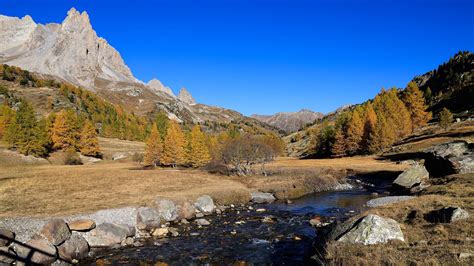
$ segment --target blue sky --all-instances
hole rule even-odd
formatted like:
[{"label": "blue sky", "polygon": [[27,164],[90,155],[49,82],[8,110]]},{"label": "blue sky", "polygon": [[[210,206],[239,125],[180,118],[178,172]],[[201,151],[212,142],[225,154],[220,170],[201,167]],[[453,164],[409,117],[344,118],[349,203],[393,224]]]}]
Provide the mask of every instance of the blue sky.
[{"label": "blue sky", "polygon": [[474,1],[440,0],[384,1],[356,0],[312,1],[284,0],[248,1],[243,0],[197,1],[116,1],[78,1],[0,0],[0,14],[15,16],[31,15],[38,23],[61,22],[71,7],[88,12],[93,26],[99,36],[106,38],[121,54],[135,76],[144,81],[156,77],[176,92],[184,85],[199,102],[234,109],[248,115],[254,113],[269,114],[281,111],[296,111],[302,108],[308,108],[316,111],[329,112],[344,104],[361,102],[372,97],[383,87],[404,87],[412,77],[435,68],[459,50],[474,50]]}]

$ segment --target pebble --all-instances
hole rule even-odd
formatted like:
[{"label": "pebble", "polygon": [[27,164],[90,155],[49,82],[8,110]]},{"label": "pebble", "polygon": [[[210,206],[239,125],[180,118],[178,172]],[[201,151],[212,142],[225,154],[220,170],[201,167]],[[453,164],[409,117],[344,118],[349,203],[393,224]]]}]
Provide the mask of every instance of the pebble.
[{"label": "pebble", "polygon": [[206,226],[210,225],[210,222],[208,220],[204,219],[198,219],[197,218],[196,223],[201,226]]},{"label": "pebble", "polygon": [[238,233],[236,231],[232,231],[230,232],[232,235],[236,235]]},{"label": "pebble", "polygon": [[188,220],[185,219],[181,219],[180,223],[183,224],[189,224]]},{"label": "pebble", "polygon": [[238,225],[245,224],[245,221],[238,221],[234,223]]},{"label": "pebble", "polygon": [[235,205],[233,204],[230,205],[231,208],[235,208]]},{"label": "pebble", "polygon": [[295,241],[299,241],[302,240],[300,237],[296,236],[294,238]]},{"label": "pebble", "polygon": [[205,215],[201,213],[197,213],[196,216],[196,218],[203,218],[204,216]]},{"label": "pebble", "polygon": [[200,234],[196,232],[192,232],[194,233],[190,233],[190,236],[199,236]]},{"label": "pebble", "polygon": [[179,236],[179,232],[178,229],[171,227],[167,229],[169,230],[169,231],[173,237],[175,237]]},{"label": "pebble", "polygon": [[253,210],[254,208],[251,206],[248,207],[249,210]]},{"label": "pebble", "polygon": [[264,212],[267,210],[263,208],[258,208],[260,209],[256,209],[256,212]]}]

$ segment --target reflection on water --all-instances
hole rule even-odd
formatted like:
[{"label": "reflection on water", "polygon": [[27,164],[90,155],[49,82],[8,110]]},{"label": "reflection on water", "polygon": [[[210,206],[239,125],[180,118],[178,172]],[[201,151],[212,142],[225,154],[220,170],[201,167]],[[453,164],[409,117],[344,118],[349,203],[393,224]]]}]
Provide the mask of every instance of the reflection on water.
[{"label": "reflection on water", "polygon": [[[146,241],[144,247],[134,248],[124,248],[116,250],[99,251],[96,260],[85,262],[87,264],[95,263],[99,258],[100,263],[125,264],[131,265],[144,264],[153,264],[157,262],[163,262],[174,265],[198,265],[207,264],[230,265],[238,263],[241,265],[252,264],[292,265],[311,264],[310,256],[314,253],[313,243],[316,236],[315,230],[307,222],[315,215],[328,216],[342,218],[350,211],[359,212],[371,197],[368,191],[360,189],[351,191],[326,192],[309,195],[295,201],[291,204],[278,203],[270,205],[254,206],[254,210],[249,210],[245,207],[226,212],[222,215],[206,217],[212,224],[208,227],[199,228],[194,224],[179,227],[180,237]],[[266,212],[256,212],[255,208],[267,208]]]}]

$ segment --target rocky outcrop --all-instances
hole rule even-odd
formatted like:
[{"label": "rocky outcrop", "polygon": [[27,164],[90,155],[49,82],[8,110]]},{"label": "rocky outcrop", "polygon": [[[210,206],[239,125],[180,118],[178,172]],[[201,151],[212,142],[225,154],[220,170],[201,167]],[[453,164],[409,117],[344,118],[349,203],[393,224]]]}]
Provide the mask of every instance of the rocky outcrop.
[{"label": "rocky outcrop", "polygon": [[470,217],[469,213],[465,210],[461,208],[457,207],[446,207],[441,209],[432,211],[425,215],[425,219],[430,222],[437,223],[449,223],[467,219]]},{"label": "rocky outcrop", "polygon": [[415,193],[419,192],[428,186],[429,186],[428,180],[429,178],[429,173],[423,165],[417,164],[406,170],[395,179],[392,184],[392,188],[394,192],[399,193]]},{"label": "rocky outcrop", "polygon": [[426,157],[425,164],[429,171],[436,176],[442,176],[452,174],[459,174],[474,173],[474,153],[467,142],[463,141],[455,141],[434,146],[424,151]]},{"label": "rocky outcrop", "polygon": [[404,236],[399,224],[395,220],[381,217],[377,215],[370,214],[356,221],[350,221],[335,229],[336,233],[342,232],[343,233],[336,237],[337,241],[355,244],[371,245],[376,244],[386,243],[390,240],[394,240],[405,241]]},{"label": "rocky outcrop", "polygon": [[297,112],[283,112],[277,113],[273,115],[261,115],[253,114],[251,117],[275,127],[280,129],[288,133],[294,132],[302,128],[306,125],[313,122],[318,119],[323,118],[324,114],[305,109],[303,109]]},{"label": "rocky outcrop", "polygon": [[186,88],[182,87],[177,97],[179,100],[187,104],[192,105],[196,104],[196,102],[195,100]]},{"label": "rocky outcrop", "polygon": [[252,192],[251,195],[251,201],[254,203],[260,204],[263,203],[271,203],[275,201],[276,200],[272,193],[256,192]]}]

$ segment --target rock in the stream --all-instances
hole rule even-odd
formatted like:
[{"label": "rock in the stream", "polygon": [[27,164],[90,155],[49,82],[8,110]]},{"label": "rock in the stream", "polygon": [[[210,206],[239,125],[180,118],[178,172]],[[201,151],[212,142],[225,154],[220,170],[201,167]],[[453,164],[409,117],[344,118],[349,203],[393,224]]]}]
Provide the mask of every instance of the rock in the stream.
[{"label": "rock in the stream", "polygon": [[210,196],[206,195],[203,195],[197,199],[194,205],[198,210],[204,214],[211,214],[213,213],[215,209],[215,205],[213,200]]},{"label": "rock in the stream", "polygon": [[322,224],[321,217],[317,216],[313,217],[312,219],[310,219],[309,223],[313,226],[318,227],[322,226]]},{"label": "rock in the stream", "polygon": [[137,213],[137,225],[143,224],[145,226],[140,226],[144,228],[140,228],[138,229],[151,230],[160,227],[160,220],[161,222],[160,214],[156,209],[148,207],[139,207]]},{"label": "rock in the stream", "polygon": [[72,231],[79,231],[84,232],[89,231],[95,228],[96,226],[95,222],[93,220],[89,219],[78,219],[68,223],[69,229]]},{"label": "rock in the stream", "polygon": [[90,247],[111,247],[115,245],[120,244],[126,237],[130,237],[135,234],[134,229],[128,226],[112,224],[110,223],[101,223],[94,229],[82,235],[84,236]]},{"label": "rock in the stream", "polygon": [[43,227],[40,233],[40,234],[52,244],[56,246],[60,245],[62,243],[68,239],[71,235],[71,233],[67,225],[64,220],[60,219],[53,219],[49,221],[48,221]]},{"label": "rock in the stream", "polygon": [[275,201],[276,200],[272,193],[256,192],[252,192],[251,195],[251,201],[255,203],[261,204],[262,203],[271,203]]},{"label": "rock in the stream", "polygon": [[35,236],[34,238],[25,243],[25,245],[18,245],[17,250],[18,256],[24,259],[26,259],[33,263],[38,264],[51,264],[56,260],[57,256],[57,250],[55,246],[49,241],[44,238],[40,236]]},{"label": "rock in the stream", "polygon": [[179,218],[188,220],[194,218],[196,214],[196,210],[194,206],[189,202],[188,201],[184,201],[179,207]]},{"label": "rock in the stream", "polygon": [[166,221],[173,221],[177,219],[178,217],[178,209],[175,203],[172,201],[168,199],[159,198],[155,200],[156,207],[161,218],[162,219]]},{"label": "rock in the stream", "polygon": [[210,225],[210,222],[208,220],[204,219],[198,219],[197,218],[196,223],[201,226],[206,226]]},{"label": "rock in the stream", "polygon": [[16,253],[12,250],[14,249],[4,246],[2,247],[0,247],[0,265],[4,265],[2,264],[4,263],[8,265],[12,264],[15,260],[14,258],[16,255]]},{"label": "rock in the stream", "polygon": [[449,223],[457,221],[462,220],[468,219],[470,217],[469,213],[465,210],[461,208],[457,207],[446,207],[441,209],[432,211],[425,215],[425,219],[430,222],[437,223]]},{"label": "rock in the stream", "polygon": [[399,224],[395,220],[378,216],[376,215],[370,214],[358,220],[354,224],[352,221],[352,227],[349,227],[349,230],[342,233],[342,235],[337,238],[337,241],[345,242],[350,243],[358,243],[366,245],[370,245],[374,244],[385,243],[391,240],[397,240],[404,241],[404,237]]},{"label": "rock in the stream", "polygon": [[0,228],[0,247],[8,246],[12,243],[15,238],[15,234],[9,230]]},{"label": "rock in the stream", "polygon": [[152,235],[155,237],[164,237],[169,234],[169,229],[165,227],[166,228],[158,228],[153,231]]},{"label": "rock in the stream", "polygon": [[379,207],[401,202],[406,201],[417,197],[411,196],[389,196],[387,197],[383,197],[370,200],[366,203],[367,206],[371,208]]},{"label": "rock in the stream", "polygon": [[422,190],[428,186],[429,173],[423,165],[419,165],[417,164],[406,170],[398,176],[392,184],[392,188],[395,192],[408,193],[414,193],[418,192]]},{"label": "rock in the stream", "polygon": [[426,164],[429,170],[437,176],[441,176],[445,175],[454,174],[474,173],[474,152],[469,148],[469,144],[465,141],[456,141],[437,145],[430,148],[424,151],[425,155],[427,156],[425,165]]},{"label": "rock in the stream", "polygon": [[79,233],[73,232],[70,238],[58,247],[58,251],[60,258],[69,261],[76,260],[80,260],[86,257],[89,251],[89,246],[85,238],[80,235]]}]

